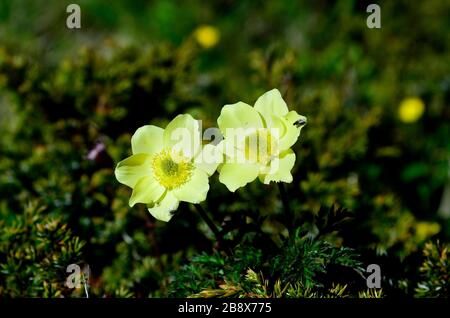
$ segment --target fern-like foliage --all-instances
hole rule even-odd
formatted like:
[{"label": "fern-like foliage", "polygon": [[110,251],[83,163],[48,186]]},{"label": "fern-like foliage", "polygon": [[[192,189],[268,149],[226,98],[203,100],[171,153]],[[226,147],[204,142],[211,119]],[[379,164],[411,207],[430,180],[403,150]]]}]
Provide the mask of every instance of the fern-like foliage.
[{"label": "fern-like foliage", "polygon": [[13,219],[0,222],[1,229],[0,236],[0,296],[21,297],[60,297],[70,294],[73,290],[68,289],[65,284],[67,274],[66,269],[68,265],[74,263],[78,265],[81,261],[81,252],[84,244],[78,237],[74,236],[64,223],[59,219],[47,215],[45,207],[41,207],[36,202],[27,206],[22,214],[17,214]]},{"label": "fern-like foliage", "polygon": [[425,246],[423,252],[425,259],[420,269],[423,280],[418,285],[416,289],[416,297],[450,297],[450,265],[449,261],[450,257],[450,251],[448,247],[439,243],[440,242],[434,243],[428,242]]},{"label": "fern-like foliage", "polygon": [[295,281],[300,281],[306,287],[320,287],[323,285],[315,279],[319,273],[326,274],[328,266],[340,266],[352,268],[358,271],[362,271],[361,262],[357,260],[357,256],[353,249],[342,247],[337,247],[326,241],[322,240],[315,240],[305,236],[300,237],[298,232],[285,246],[280,254],[274,258],[273,267],[273,274],[278,274],[281,279],[284,283]]},{"label": "fern-like foliage", "polygon": [[191,261],[173,274],[173,280],[169,287],[170,296],[179,297],[311,297],[347,297],[351,295],[347,289],[347,285],[336,281],[342,270],[353,272],[355,277],[361,280],[362,265],[353,249],[341,246],[337,246],[323,239],[319,236],[315,236],[301,228],[297,228],[290,237],[285,240],[278,250],[269,252],[263,248],[238,245],[228,254],[216,252],[211,255],[203,253],[192,258]]},{"label": "fern-like foliage", "polygon": [[[237,284],[241,281],[244,281],[245,271],[249,268],[259,268],[262,264],[262,251],[252,247],[244,247],[236,249],[232,256],[216,252],[211,255],[203,253],[192,258],[189,264],[184,265],[181,270],[174,272],[174,280],[169,286],[169,296],[176,297],[184,297],[196,294],[205,289],[220,286],[229,286],[226,284]],[[222,295],[222,292],[216,292],[215,296],[231,296],[229,292],[224,291]]]}]

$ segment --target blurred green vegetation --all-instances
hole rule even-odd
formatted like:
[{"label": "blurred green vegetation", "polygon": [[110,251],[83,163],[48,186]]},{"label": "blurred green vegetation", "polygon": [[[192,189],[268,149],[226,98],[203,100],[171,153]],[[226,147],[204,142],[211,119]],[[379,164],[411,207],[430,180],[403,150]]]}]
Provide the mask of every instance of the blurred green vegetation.
[{"label": "blurred green vegetation", "polygon": [[[65,27],[67,1],[22,0],[0,2],[0,297],[84,297],[83,290],[70,290],[64,286],[67,264],[90,264],[90,297],[232,296],[237,297],[373,297],[388,296],[448,297],[450,214],[450,161],[450,4],[439,0],[415,3],[403,1],[381,2],[382,29],[366,28],[368,1],[239,1],[235,0],[203,1],[128,1],[80,0],[82,29],[70,30]],[[280,89],[289,107],[308,117],[308,123],[294,149],[297,155],[293,183],[286,185],[294,224],[286,223],[276,185],[264,186],[257,181],[232,194],[213,176],[205,208],[222,230],[230,248],[212,242],[214,237],[191,206],[182,204],[170,223],[155,221],[142,206],[128,207],[129,189],[116,182],[113,172],[116,163],[130,154],[130,137],[138,127],[149,123],[164,126],[175,115],[186,112],[203,121],[203,128],[213,127],[223,105],[241,100],[250,104],[271,87]],[[408,98],[420,98],[426,111],[415,121],[405,122],[399,114],[400,103]],[[382,291],[365,290],[365,268],[372,263],[382,266]],[[200,27],[210,25],[217,31],[217,43],[208,48],[202,45]]]}]

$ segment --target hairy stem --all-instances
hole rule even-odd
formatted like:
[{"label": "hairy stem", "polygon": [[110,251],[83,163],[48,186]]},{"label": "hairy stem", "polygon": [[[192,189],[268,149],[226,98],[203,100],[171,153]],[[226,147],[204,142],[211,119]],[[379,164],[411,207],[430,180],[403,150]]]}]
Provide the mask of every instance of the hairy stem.
[{"label": "hairy stem", "polygon": [[214,234],[216,238],[217,241],[221,241],[222,237],[222,236],[219,230],[203,208],[200,204],[194,204],[194,206],[199,214]]},{"label": "hairy stem", "polygon": [[294,222],[292,214],[290,208],[288,196],[284,186],[284,183],[280,182],[279,181],[278,186],[279,190],[281,199],[283,206],[287,228],[290,230],[293,226],[293,222]]}]

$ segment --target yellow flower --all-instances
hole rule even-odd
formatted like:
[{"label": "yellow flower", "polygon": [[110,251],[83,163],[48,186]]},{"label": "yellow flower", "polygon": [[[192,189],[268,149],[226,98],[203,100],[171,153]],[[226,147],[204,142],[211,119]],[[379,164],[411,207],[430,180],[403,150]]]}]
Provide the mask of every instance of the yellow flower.
[{"label": "yellow flower", "polygon": [[197,28],[194,33],[195,38],[199,44],[203,47],[207,49],[215,46],[218,42],[220,38],[220,33],[218,29],[212,26],[206,25],[202,25]]},{"label": "yellow flower", "polygon": [[232,192],[259,177],[261,183],[268,184],[272,181],[292,183],[291,171],[295,162],[295,154],[290,148],[298,139],[301,129],[306,123],[306,117],[300,115],[294,111],[289,111],[287,106],[280,93],[276,88],[260,96],[253,107],[242,102],[224,106],[217,121],[220,130],[225,138],[218,146],[225,158],[224,162],[219,168],[219,180]]},{"label": "yellow flower", "polygon": [[172,211],[177,209],[180,201],[198,203],[205,200],[209,187],[208,177],[216,171],[217,163],[213,156],[215,147],[211,145],[201,146],[199,123],[189,115],[178,115],[167,125],[166,129],[151,125],[140,127],[131,138],[132,151],[133,155],[118,163],[115,173],[117,180],[133,189],[129,203],[131,207],[138,203],[147,204],[148,210],[155,218],[167,222],[172,218]]},{"label": "yellow flower", "polygon": [[410,98],[407,98],[402,101],[399,107],[398,112],[398,113],[400,120],[406,123],[411,123],[415,122],[423,115],[425,108],[425,106],[422,100],[418,98],[414,97]]}]

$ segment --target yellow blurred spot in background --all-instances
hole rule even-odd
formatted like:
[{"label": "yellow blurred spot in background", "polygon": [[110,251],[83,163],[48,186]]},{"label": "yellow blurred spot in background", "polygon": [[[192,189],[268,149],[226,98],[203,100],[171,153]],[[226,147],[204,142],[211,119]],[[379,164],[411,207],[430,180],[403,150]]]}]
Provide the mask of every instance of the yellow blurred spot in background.
[{"label": "yellow blurred spot in background", "polygon": [[418,98],[414,97],[410,98],[407,98],[403,100],[400,104],[399,108],[398,113],[400,120],[406,123],[412,123],[417,121],[423,115],[425,108],[425,106],[422,100]]},{"label": "yellow blurred spot in background", "polygon": [[220,31],[216,28],[212,26],[208,25],[202,25],[197,28],[194,33],[194,37],[195,37],[197,41],[202,47],[207,49],[215,46],[218,42],[220,38]]},{"label": "yellow blurred spot in background", "polygon": [[440,232],[441,228],[439,224],[434,222],[417,222],[416,229],[416,234],[419,240],[423,241],[436,234]]}]

